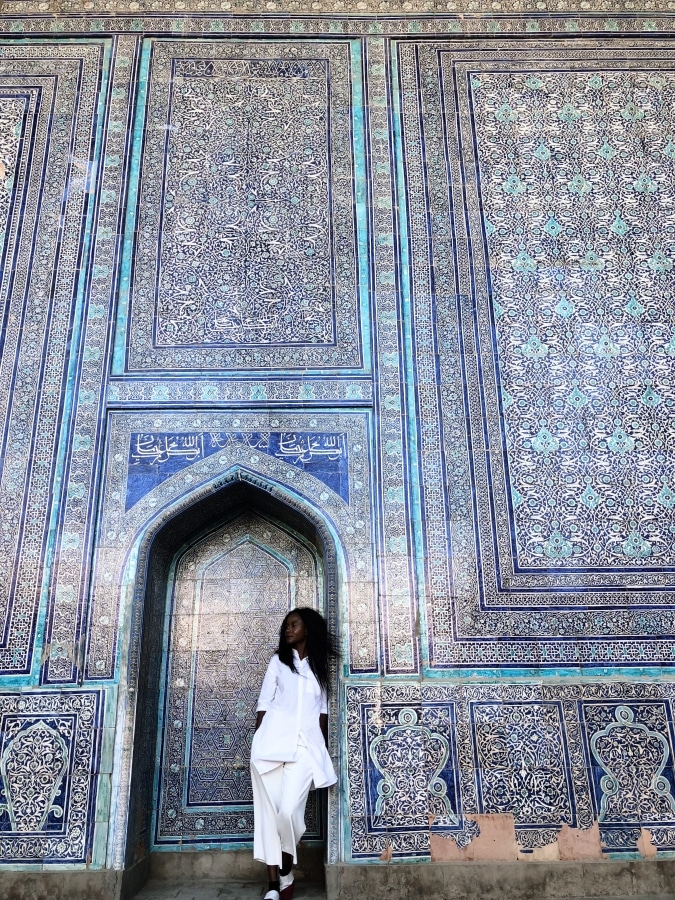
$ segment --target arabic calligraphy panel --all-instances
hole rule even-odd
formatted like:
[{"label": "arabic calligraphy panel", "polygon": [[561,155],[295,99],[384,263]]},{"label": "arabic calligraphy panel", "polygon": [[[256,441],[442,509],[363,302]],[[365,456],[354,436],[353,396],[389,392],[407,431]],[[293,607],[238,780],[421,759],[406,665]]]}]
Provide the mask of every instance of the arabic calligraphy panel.
[{"label": "arabic calligraphy panel", "polygon": [[239,446],[266,453],[314,475],[349,503],[348,439],[345,433],[295,432],[230,432],[226,433],[150,434],[130,434],[130,441],[126,499],[127,510],[152,489],[174,474],[198,460],[219,452],[231,446]]},{"label": "arabic calligraphy panel", "polygon": [[117,366],[131,370],[164,369],[358,368],[362,366],[358,258],[363,225],[354,200],[355,153],[352,133],[358,119],[352,119],[351,50],[347,43],[323,44],[153,41],[148,78],[149,87],[144,140],[135,147],[140,163],[138,220],[125,245],[128,261],[133,253],[134,274],[128,298],[123,290],[122,302],[129,305],[129,321],[119,320]]}]

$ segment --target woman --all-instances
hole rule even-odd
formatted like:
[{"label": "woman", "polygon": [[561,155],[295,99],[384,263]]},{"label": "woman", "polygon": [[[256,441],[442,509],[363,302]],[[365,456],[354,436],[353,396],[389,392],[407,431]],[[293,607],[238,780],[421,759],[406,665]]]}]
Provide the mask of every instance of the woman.
[{"label": "woman", "polygon": [[294,886],[292,867],[297,861],[296,846],[305,830],[304,813],[309,789],[331,786],[337,779],[327,748],[327,700],[329,687],[328,660],[338,655],[331,635],[322,616],[312,608],[297,608],[287,614],[280,628],[278,649],[270,662],[263,682],[257,707],[257,718],[251,753],[251,771],[254,807],[254,858],[267,864],[269,884],[264,900],[291,900]]}]

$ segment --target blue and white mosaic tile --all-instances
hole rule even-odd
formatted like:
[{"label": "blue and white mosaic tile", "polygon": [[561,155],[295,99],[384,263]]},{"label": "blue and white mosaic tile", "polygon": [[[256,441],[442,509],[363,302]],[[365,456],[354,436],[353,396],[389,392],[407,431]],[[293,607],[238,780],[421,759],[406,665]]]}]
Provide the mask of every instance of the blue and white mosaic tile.
[{"label": "blue and white mosaic tile", "polygon": [[15,694],[3,693],[0,697],[0,859],[6,863],[84,863],[91,860],[102,730],[102,693],[98,691]]},{"label": "blue and white mosaic tile", "polygon": [[401,44],[397,58],[402,80],[402,152],[411,174],[407,202],[412,209],[429,194],[429,218],[410,218],[411,286],[428,327],[416,329],[416,360],[422,432],[422,482],[446,483],[446,494],[431,494],[426,504],[425,541],[431,548],[446,542],[447,553],[429,552],[427,562],[430,663],[438,667],[484,664],[530,667],[633,662],[670,663],[672,656],[671,490],[670,409],[672,254],[672,126],[663,101],[672,79],[670,54],[640,59],[640,49],[567,51],[562,71],[558,50],[542,45],[525,60],[510,44],[476,53],[471,47]]},{"label": "blue and white mosaic tile", "polygon": [[128,266],[133,258],[133,278],[122,294],[122,313],[128,329],[118,331],[117,366],[130,370],[355,369],[363,365],[360,287],[359,254],[365,243],[364,205],[358,202],[364,179],[354,171],[364,158],[354,150],[363,143],[359,97],[358,42],[304,45],[289,43],[179,42],[154,40],[145,50],[147,86],[140,97],[138,114],[144,125],[135,153],[139,154],[138,213],[127,239]]},{"label": "blue and white mosaic tile", "polygon": [[[512,816],[520,857],[553,848],[562,829],[598,830],[604,854],[675,851],[672,703],[675,470],[673,440],[675,131],[672,17],[665,3],[583,2],[584,16],[550,15],[545,3],[515,16],[491,0],[411,0],[402,11],[359,0],[359,18],[344,0],[270,0],[264,19],[227,0],[215,11],[199,0],[156,14],[154,0],[92,0],[84,17],[76,0],[6,0],[0,22],[0,426],[0,671],[8,680],[0,701],[0,864],[124,866],[138,769],[149,792],[139,849],[249,845],[252,809],[246,767],[257,684],[270,649],[268,625],[297,601],[324,608],[343,646],[330,749],[341,766],[339,789],[310,807],[310,837],[327,841],[329,860],[427,859],[438,836],[460,854],[481,836],[477,816]],[[154,610],[145,598],[158,558],[153,541],[180,515],[237,484],[289,513],[287,522],[261,507],[201,523],[168,563],[170,588]],[[157,696],[142,698],[142,626],[165,621]],[[151,740],[134,758],[140,711],[152,707]],[[236,629],[247,633],[246,655],[228,652]]]},{"label": "blue and white mosaic tile", "polygon": [[[603,853],[636,852],[644,828],[654,846],[667,851],[673,844],[675,809],[673,798],[672,687],[635,683],[592,683],[561,685],[531,684],[476,685],[398,684],[348,686],[346,692],[349,795],[346,812],[353,858],[377,859],[388,850],[397,858],[430,857],[430,835],[443,834],[462,848],[481,833],[476,816],[496,814],[512,815],[521,855],[555,843],[563,825],[585,831],[598,821]],[[388,800],[399,799],[393,811],[382,818]],[[404,777],[405,770],[416,772],[415,778]]]}]

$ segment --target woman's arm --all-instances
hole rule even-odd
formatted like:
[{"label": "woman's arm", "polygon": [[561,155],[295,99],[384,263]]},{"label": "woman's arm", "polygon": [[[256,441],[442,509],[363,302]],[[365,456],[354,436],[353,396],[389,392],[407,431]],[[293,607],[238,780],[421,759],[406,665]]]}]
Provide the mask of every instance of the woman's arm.
[{"label": "woman's arm", "polygon": [[319,717],[319,723],[321,731],[323,735],[326,746],[328,748],[328,717],[326,713],[321,713]]},{"label": "woman's arm", "polygon": [[274,698],[276,692],[277,670],[277,657],[273,656],[269,664],[263,680],[257,706],[256,724],[253,732],[257,731],[268,708]]}]

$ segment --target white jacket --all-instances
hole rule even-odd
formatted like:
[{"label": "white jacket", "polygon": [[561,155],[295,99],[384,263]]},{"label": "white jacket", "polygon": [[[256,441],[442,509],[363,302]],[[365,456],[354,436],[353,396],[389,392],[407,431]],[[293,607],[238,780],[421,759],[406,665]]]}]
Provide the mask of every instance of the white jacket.
[{"label": "white jacket", "polygon": [[296,673],[280,661],[276,653],[270,661],[262,686],[257,707],[258,712],[265,711],[265,715],[253,739],[251,751],[251,762],[262,775],[282,763],[295,761],[300,734],[311,758],[314,787],[319,788],[334,784],[337,778],[321,732],[319,716],[327,713],[327,699],[309,665],[308,659],[300,660],[296,650],[292,650]]}]

